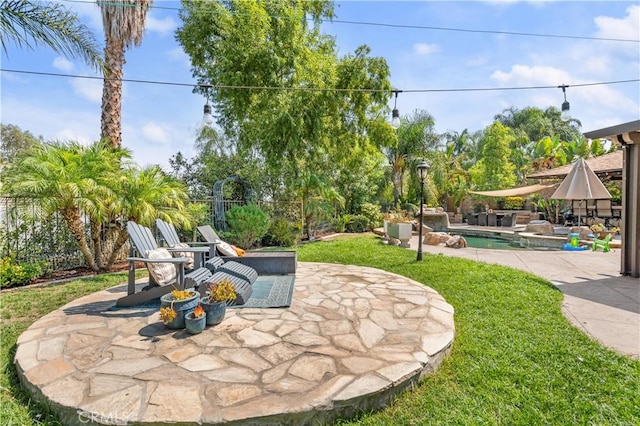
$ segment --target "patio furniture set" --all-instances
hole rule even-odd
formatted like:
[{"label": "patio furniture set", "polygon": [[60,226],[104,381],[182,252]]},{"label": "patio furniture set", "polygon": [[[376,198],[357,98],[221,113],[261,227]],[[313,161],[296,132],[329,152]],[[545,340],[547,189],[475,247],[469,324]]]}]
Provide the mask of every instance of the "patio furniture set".
[{"label": "patio furniture set", "polygon": [[[244,304],[252,293],[252,285],[259,275],[280,275],[295,274],[297,260],[296,251],[248,252],[242,257],[238,256],[230,245],[221,240],[210,226],[197,227],[207,241],[187,243],[180,242],[178,235],[173,225],[157,218],[156,226],[167,246],[163,247],[158,244],[151,230],[132,221],[127,223],[127,229],[130,239],[130,251],[127,290],[127,295],[119,299],[116,304],[118,307],[133,306],[160,297],[174,289],[199,288],[204,291],[207,283],[217,282],[225,278],[233,282],[236,292],[235,304]],[[135,269],[138,262],[144,263],[149,272],[149,284],[140,289],[136,287]],[[217,250],[224,256],[218,255]]]}]

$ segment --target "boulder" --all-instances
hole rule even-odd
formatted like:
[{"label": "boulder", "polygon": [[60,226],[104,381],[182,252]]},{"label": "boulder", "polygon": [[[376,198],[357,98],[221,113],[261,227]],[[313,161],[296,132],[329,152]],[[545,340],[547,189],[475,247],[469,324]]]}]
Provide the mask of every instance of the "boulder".
[{"label": "boulder", "polygon": [[589,227],[585,226],[574,226],[576,227],[571,227],[569,231],[571,233],[575,233],[579,234],[579,239],[583,240],[588,238],[588,235],[593,234],[593,232]]},{"label": "boulder", "polygon": [[447,241],[450,237],[447,233],[443,232],[428,232],[425,236],[423,242],[424,244],[431,245],[438,245]]},{"label": "boulder", "polygon": [[467,243],[463,236],[458,235],[454,235],[449,238],[444,244],[448,247],[454,248],[458,248],[456,249],[467,247]]},{"label": "boulder", "polygon": [[530,232],[545,235],[554,235],[554,228],[551,223],[545,220],[535,220],[529,222],[526,226],[526,232]]}]

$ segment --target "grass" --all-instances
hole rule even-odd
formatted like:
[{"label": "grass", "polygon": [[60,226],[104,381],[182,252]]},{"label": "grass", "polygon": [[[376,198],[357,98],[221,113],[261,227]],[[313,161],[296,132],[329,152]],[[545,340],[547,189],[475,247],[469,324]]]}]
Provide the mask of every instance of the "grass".
[{"label": "grass", "polygon": [[[640,417],[640,363],[619,355],[591,340],[570,325],[560,311],[562,295],[545,280],[513,269],[424,253],[424,262],[415,262],[415,252],[381,244],[377,238],[359,237],[303,245],[298,251],[299,261],[330,262],[370,266],[404,275],[434,288],[455,308],[456,334],[452,353],[434,375],[429,376],[413,391],[404,393],[387,409],[374,413],[367,413],[350,421],[340,421],[344,425],[500,425],[638,425]],[[19,384],[12,361],[17,337],[33,322],[45,314],[80,296],[121,283],[126,280],[124,274],[114,274],[83,279],[59,286],[3,292],[0,296],[1,376],[0,425],[60,425],[45,407],[30,400]]]}]

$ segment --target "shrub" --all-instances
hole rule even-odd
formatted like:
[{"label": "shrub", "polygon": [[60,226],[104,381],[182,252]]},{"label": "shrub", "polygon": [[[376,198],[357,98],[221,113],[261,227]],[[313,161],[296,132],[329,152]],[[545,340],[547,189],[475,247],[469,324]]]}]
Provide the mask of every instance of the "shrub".
[{"label": "shrub", "polygon": [[410,203],[406,203],[402,204],[401,209],[407,212],[408,212],[409,215],[414,216],[418,214],[419,212],[419,208],[417,205]]},{"label": "shrub", "polygon": [[270,246],[290,247],[297,244],[298,236],[294,225],[293,225],[287,220],[283,218],[278,218],[272,221],[267,232],[262,241],[263,245]]},{"label": "shrub", "polygon": [[0,259],[0,287],[8,287],[26,285],[36,278],[44,275],[46,262],[30,263],[15,263],[13,259],[9,257]]},{"label": "shrub", "polygon": [[351,215],[347,214],[344,214],[335,219],[334,224],[335,231],[339,233],[343,233],[346,232],[347,223],[351,220]]},{"label": "shrub", "polygon": [[352,233],[359,233],[367,231],[371,229],[370,222],[366,216],[362,215],[352,215],[349,220],[346,224],[346,231]]},{"label": "shrub", "polygon": [[382,226],[383,220],[383,214],[381,213],[381,209],[379,205],[370,203],[364,203],[361,207],[361,215],[367,217],[369,222],[369,226],[368,230]]},{"label": "shrub", "polygon": [[504,209],[509,210],[521,210],[523,207],[525,202],[525,198],[523,197],[505,197],[504,204]]},{"label": "shrub", "polygon": [[226,215],[227,223],[230,229],[225,234],[231,243],[247,249],[253,246],[265,236],[269,228],[269,216],[255,204],[249,204],[242,206],[236,206],[227,211]]}]

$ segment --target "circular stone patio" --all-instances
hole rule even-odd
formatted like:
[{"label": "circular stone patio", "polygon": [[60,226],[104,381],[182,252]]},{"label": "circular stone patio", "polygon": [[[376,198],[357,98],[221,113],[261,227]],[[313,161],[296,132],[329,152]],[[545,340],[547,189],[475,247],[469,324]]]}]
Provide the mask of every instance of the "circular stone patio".
[{"label": "circular stone patio", "polygon": [[223,322],[195,336],[167,329],[160,323],[157,309],[146,308],[110,310],[125,291],[124,285],[83,297],[41,318],[18,338],[15,360],[21,381],[34,397],[49,404],[65,424],[221,424],[282,425],[319,424],[386,406],[397,393],[413,385],[423,376],[436,370],[451,349],[454,333],[453,309],[435,290],[404,277],[372,268],[329,264],[300,262],[298,267],[292,305],[288,308],[266,309],[249,308],[229,309]]}]

